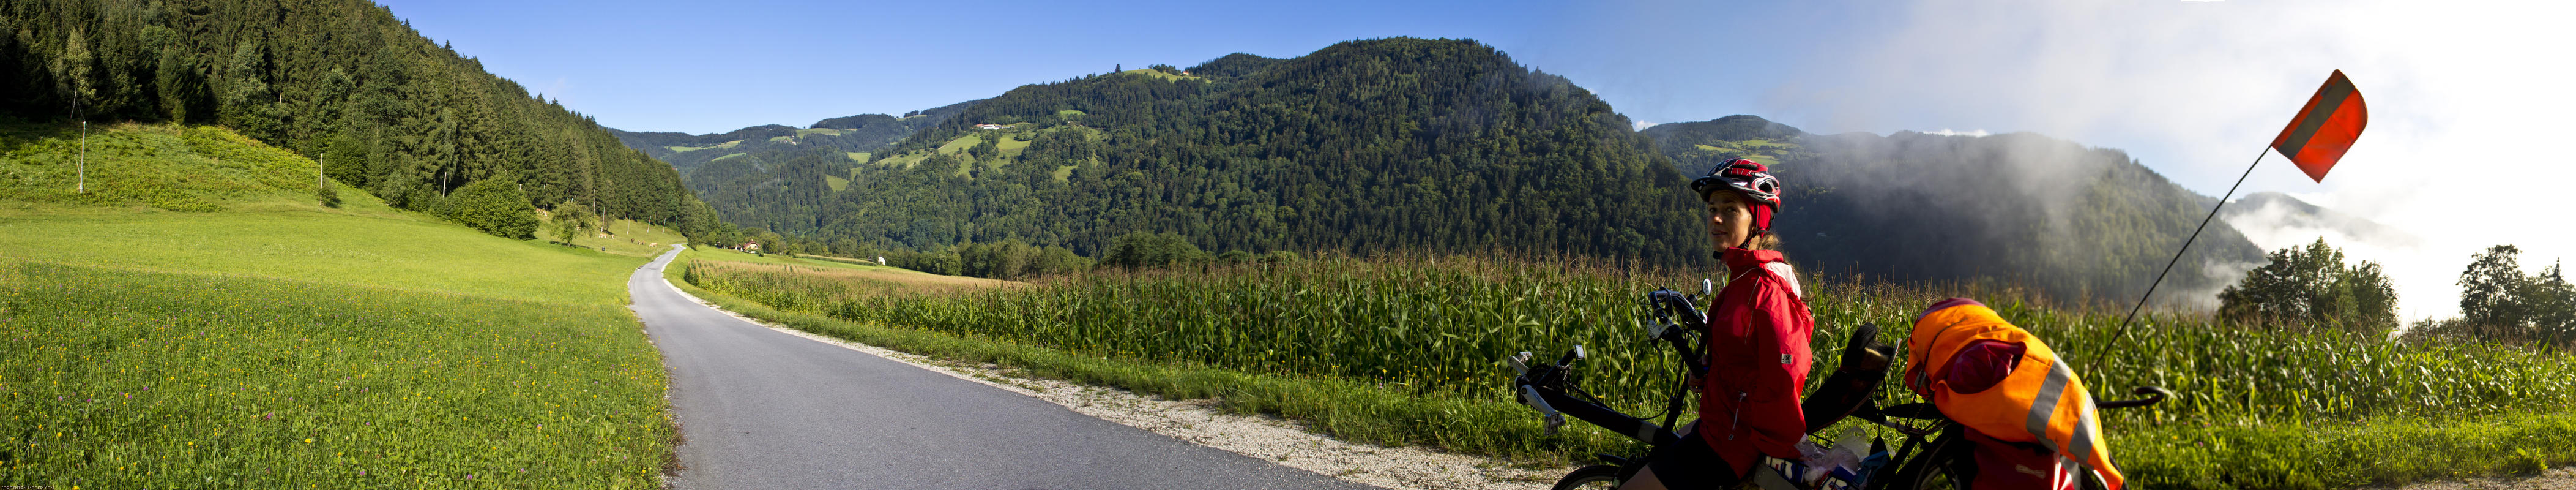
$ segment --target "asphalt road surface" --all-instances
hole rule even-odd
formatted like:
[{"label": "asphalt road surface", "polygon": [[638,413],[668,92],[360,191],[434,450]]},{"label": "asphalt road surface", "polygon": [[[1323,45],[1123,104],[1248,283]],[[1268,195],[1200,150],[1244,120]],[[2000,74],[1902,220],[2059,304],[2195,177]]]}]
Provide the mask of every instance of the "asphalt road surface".
[{"label": "asphalt road surface", "polygon": [[691,301],[666,284],[661,270],[676,254],[677,248],[637,271],[628,281],[633,307],[662,352],[672,380],[670,396],[684,439],[678,453],[684,466],[675,482],[678,489],[749,489],[772,490],[866,488],[989,489],[1355,489],[1372,488],[1086,416],[1045,401],[751,324]]}]

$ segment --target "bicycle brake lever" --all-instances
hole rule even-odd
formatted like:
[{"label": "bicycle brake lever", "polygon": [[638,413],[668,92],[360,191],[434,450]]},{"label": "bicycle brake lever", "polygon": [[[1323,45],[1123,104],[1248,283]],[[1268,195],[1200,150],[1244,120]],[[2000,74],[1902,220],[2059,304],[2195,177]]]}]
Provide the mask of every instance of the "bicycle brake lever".
[{"label": "bicycle brake lever", "polygon": [[1542,413],[1544,428],[1543,435],[1555,436],[1561,427],[1566,423],[1562,414],[1550,406],[1541,396],[1533,386],[1522,385],[1522,401]]}]

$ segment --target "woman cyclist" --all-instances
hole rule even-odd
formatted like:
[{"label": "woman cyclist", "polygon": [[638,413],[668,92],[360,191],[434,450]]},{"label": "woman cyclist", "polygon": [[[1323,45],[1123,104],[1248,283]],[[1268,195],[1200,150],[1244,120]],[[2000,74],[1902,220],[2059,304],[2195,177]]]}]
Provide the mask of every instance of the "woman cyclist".
[{"label": "woman cyclist", "polygon": [[1779,241],[1771,232],[1772,220],[1779,208],[1781,184],[1761,163],[1734,158],[1691,184],[1706,204],[1708,233],[1722,263],[1726,286],[1711,299],[1706,332],[1708,372],[1694,381],[1701,394],[1699,418],[1686,429],[1680,442],[1656,448],[1647,467],[1623,484],[1622,489],[1717,488],[1732,485],[1751,473],[1761,456],[1795,460],[1801,456],[1796,446],[1811,428],[1799,402],[1812,358],[1809,343],[1814,324],[1793,269],[1776,249]]}]

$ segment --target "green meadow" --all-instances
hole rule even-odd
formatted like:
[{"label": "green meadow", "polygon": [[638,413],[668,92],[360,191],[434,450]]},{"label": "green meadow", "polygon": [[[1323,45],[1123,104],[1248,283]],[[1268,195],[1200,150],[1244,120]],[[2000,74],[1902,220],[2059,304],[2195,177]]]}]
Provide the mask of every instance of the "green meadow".
[{"label": "green meadow", "polygon": [[16,125],[0,129],[0,169],[21,178],[0,183],[0,414],[0,485],[72,488],[658,488],[675,455],[659,357],[626,307],[624,278],[678,236],[630,221],[609,224],[610,234],[575,238],[573,246],[498,238],[416,213],[393,210],[359,189],[339,188],[340,207],[315,203],[311,160],[209,127],[123,125],[92,133],[87,194],[71,190],[76,171],[64,167],[67,134],[54,126]]}]

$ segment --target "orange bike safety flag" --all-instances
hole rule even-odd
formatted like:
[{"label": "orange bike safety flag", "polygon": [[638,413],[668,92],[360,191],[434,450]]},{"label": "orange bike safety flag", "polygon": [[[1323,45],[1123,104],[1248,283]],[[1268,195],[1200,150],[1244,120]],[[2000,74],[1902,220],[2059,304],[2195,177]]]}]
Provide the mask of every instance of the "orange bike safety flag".
[{"label": "orange bike safety flag", "polygon": [[2368,118],[2363,99],[2345,75],[2337,69],[2271,145],[2318,183],[2346,152],[2363,130]]}]

